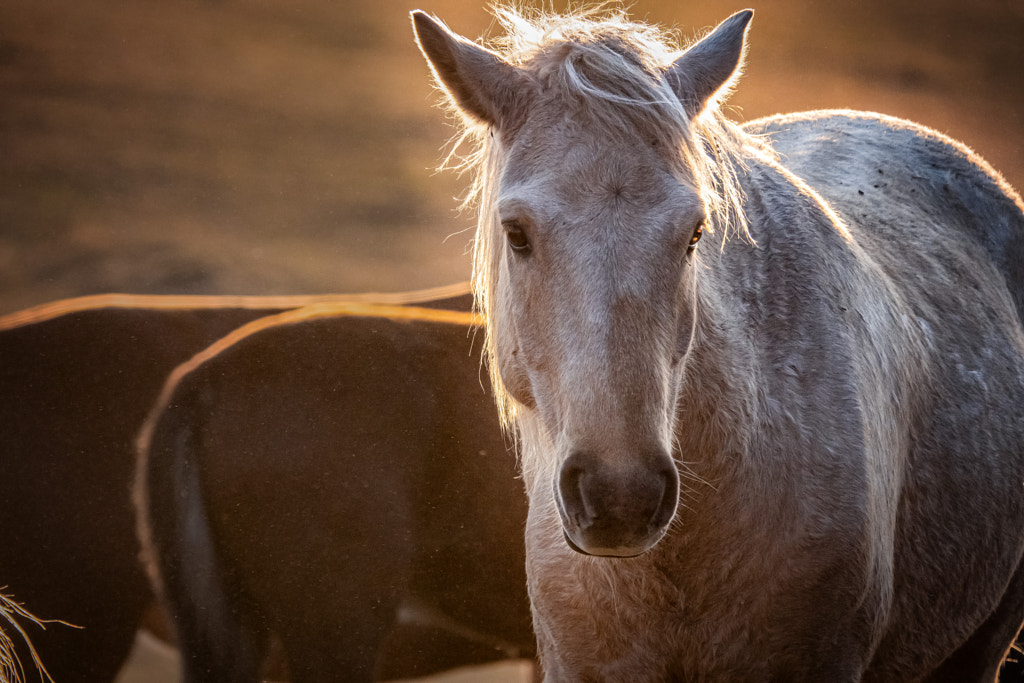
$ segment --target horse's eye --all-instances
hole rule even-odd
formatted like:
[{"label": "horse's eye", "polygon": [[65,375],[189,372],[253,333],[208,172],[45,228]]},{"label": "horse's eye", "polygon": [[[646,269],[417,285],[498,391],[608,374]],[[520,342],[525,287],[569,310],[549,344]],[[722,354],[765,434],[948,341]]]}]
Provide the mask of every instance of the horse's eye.
[{"label": "horse's eye", "polygon": [[703,235],[703,229],[706,221],[702,220],[697,223],[688,245],[688,252],[692,252]]},{"label": "horse's eye", "polygon": [[530,242],[526,233],[519,221],[513,220],[502,222],[502,225],[506,234],[506,238],[511,249],[516,252],[523,255],[529,254],[532,249]]}]

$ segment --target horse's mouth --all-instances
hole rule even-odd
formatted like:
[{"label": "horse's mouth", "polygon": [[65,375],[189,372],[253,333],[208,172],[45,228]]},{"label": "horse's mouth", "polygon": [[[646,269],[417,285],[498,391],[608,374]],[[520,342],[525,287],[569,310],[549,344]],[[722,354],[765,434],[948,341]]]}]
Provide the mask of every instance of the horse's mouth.
[{"label": "horse's mouth", "polygon": [[634,558],[644,554],[648,551],[642,550],[638,552],[615,549],[603,549],[599,552],[589,552],[581,548],[575,543],[571,539],[567,531],[563,528],[563,536],[565,541],[570,548],[577,553],[590,557],[604,557],[624,559]]}]

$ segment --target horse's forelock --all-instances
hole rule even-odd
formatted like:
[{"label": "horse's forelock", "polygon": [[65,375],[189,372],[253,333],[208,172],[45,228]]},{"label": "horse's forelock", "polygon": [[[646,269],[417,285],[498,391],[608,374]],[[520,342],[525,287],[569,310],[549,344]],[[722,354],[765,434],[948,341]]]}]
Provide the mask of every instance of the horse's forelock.
[{"label": "horse's forelock", "polygon": [[610,9],[600,5],[594,7],[582,8],[559,14],[535,10],[522,10],[511,7],[496,7],[495,14],[504,33],[491,42],[507,61],[521,66],[533,60],[551,46],[566,43],[580,44],[617,43],[623,46],[623,51],[631,52],[655,68],[667,66],[678,51],[673,37],[660,28],[629,20],[622,9]]},{"label": "horse's forelock", "polygon": [[629,21],[622,12],[610,13],[592,9],[561,15],[537,13],[528,18],[512,9],[504,8],[497,12],[506,33],[498,48],[504,59],[531,74],[533,80],[546,96],[577,109],[590,111],[614,128],[634,130],[638,128],[665,140],[667,144],[678,144],[681,137],[688,137],[689,124],[677,99],[662,76],[679,52],[671,38],[654,27]]}]

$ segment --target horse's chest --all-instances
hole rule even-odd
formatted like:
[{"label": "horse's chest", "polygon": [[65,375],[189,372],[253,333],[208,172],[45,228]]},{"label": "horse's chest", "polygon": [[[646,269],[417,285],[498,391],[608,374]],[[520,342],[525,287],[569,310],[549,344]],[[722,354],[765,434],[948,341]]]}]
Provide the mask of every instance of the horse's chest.
[{"label": "horse's chest", "polygon": [[755,654],[756,646],[743,619],[690,620],[680,605],[658,600],[643,605],[621,585],[616,595],[603,591],[589,596],[595,599],[564,605],[547,605],[544,631],[554,637],[548,644],[556,647],[557,655],[545,659],[559,669],[553,680],[655,682],[694,680],[762,681],[771,678],[767,669],[768,653]]},{"label": "horse's chest", "polygon": [[692,673],[699,672],[694,680],[743,680],[730,675],[742,670],[754,680],[767,680],[767,671],[751,671],[753,641],[750,614],[763,611],[763,606],[743,595],[723,596],[715,606],[715,615],[694,613],[691,604],[704,603],[708,596],[699,594],[684,577],[667,574],[646,559],[612,561],[582,557],[558,546],[562,539],[533,539],[528,547],[531,597],[542,650],[548,649],[547,664],[558,668],[548,672],[552,680],[651,681],[689,680]]},{"label": "horse's chest", "polygon": [[797,652],[813,650],[839,625],[847,623],[858,609],[856,600],[863,596],[865,576],[847,559],[844,563],[815,550],[815,562],[800,562],[796,546],[800,538],[767,540],[766,532],[720,533],[725,522],[689,532],[677,532],[645,556],[629,560],[588,558],[573,553],[559,536],[550,533],[550,524],[540,524],[534,509],[527,550],[531,598],[542,651],[547,650],[545,662],[555,662],[562,672],[551,680],[587,681],[770,680],[780,666],[786,671]]}]

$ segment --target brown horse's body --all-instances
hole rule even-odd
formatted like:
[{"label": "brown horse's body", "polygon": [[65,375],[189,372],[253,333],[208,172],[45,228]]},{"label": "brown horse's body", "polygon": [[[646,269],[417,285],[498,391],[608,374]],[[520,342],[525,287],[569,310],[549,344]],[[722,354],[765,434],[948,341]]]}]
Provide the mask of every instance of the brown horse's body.
[{"label": "brown horse's body", "polygon": [[487,318],[492,374],[504,413],[519,432],[530,508],[526,534],[530,593],[544,671],[551,681],[992,681],[1024,618],[1024,205],[1013,190],[970,150],[924,127],[877,115],[833,111],[774,117],[741,128],[727,121],[716,106],[736,81],[752,11],[738,13],[683,52],[656,30],[615,17],[521,15],[501,12],[510,35],[497,53],[462,39],[422,13],[413,15],[417,36],[439,82],[478,134],[476,294]]},{"label": "brown horse's body", "polygon": [[420,675],[459,665],[534,654],[522,544],[526,502],[472,346],[474,330],[463,323],[396,319],[410,310],[361,309],[357,314],[297,311],[243,330],[175,373],[144,432],[137,488],[142,533],[151,565],[171,611],[182,648],[186,681],[256,681],[271,633],[281,641],[293,681],[365,680]]},{"label": "brown horse's body", "polygon": [[[416,302],[450,294],[455,298],[438,300],[435,305],[468,309],[468,299],[454,288],[399,295],[384,294],[310,297],[235,297],[102,295],[59,301],[0,317],[0,520],[0,588],[41,618],[62,620],[82,628],[53,623],[45,631],[28,624],[27,632],[55,681],[112,681],[129,653],[145,607],[154,599],[140,563],[130,494],[135,464],[134,440],[169,371],[247,321],[306,304],[328,301]],[[32,661],[25,649],[17,650],[22,662]]]},{"label": "brown horse's body", "polygon": [[[154,600],[139,561],[130,494],[135,458],[133,441],[165,378],[174,367],[237,326],[280,309],[153,309],[142,306],[135,308],[90,308],[0,331],[0,459],[3,475],[0,479],[0,587],[42,618],[63,620],[82,628],[51,624],[45,630],[27,629],[48,671],[58,681],[112,681],[128,655],[145,607]],[[23,662],[31,661],[25,651],[18,651]]]}]

